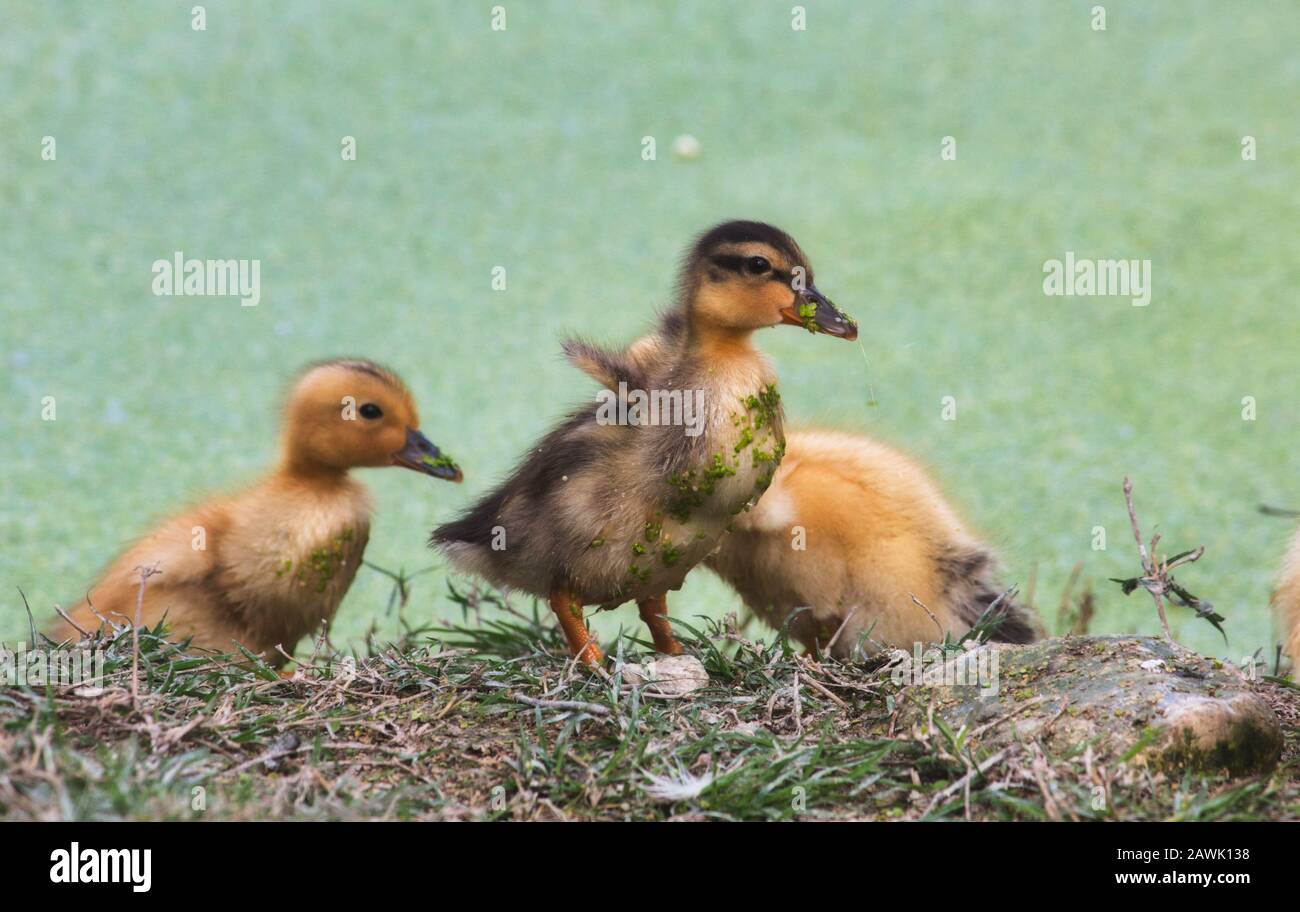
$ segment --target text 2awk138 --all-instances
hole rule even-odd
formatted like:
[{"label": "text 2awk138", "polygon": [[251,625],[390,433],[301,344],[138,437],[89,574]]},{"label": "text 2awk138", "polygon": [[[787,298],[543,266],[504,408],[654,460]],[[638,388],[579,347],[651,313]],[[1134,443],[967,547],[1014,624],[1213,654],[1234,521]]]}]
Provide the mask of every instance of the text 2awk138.
[{"label": "text 2awk138", "polygon": [[1238,860],[1249,860],[1251,851],[1247,848],[1192,848],[1183,850],[1177,860],[1192,861],[1200,861],[1219,860],[1223,861]]}]

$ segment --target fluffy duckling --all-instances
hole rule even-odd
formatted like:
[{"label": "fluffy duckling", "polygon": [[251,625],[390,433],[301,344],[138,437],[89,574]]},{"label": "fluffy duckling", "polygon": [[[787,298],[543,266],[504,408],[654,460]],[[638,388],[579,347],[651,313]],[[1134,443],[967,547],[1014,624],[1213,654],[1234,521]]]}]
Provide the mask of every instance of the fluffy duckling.
[{"label": "fluffy duckling", "polygon": [[[733,534],[725,536],[705,564],[736,589],[752,612],[777,629],[796,608],[809,607],[790,622],[790,633],[812,652],[828,648],[836,658],[848,658],[860,643],[868,654],[883,646],[911,649],[915,643],[941,641],[947,633],[954,639],[968,631],[1005,589],[997,578],[995,560],[946,501],[923,469],[899,452],[867,438],[833,431],[793,430],[787,436],[786,455],[769,488],[753,510],[737,519]],[[990,639],[1024,644],[1040,637],[1039,623],[1028,609],[1003,601],[991,615],[1002,619]]]},{"label": "fluffy duckling", "polygon": [[[767,490],[753,509],[739,516],[704,563],[738,591],[752,612],[777,629],[796,608],[809,607],[792,620],[789,632],[812,652],[828,646],[839,659],[848,656],[866,633],[865,649],[872,652],[878,644],[904,648],[966,633],[1003,591],[992,555],[972,536],[922,467],[894,449],[864,437],[834,431],[792,430],[786,436],[785,455]],[[575,360],[579,367],[603,384],[657,360],[671,344],[659,333],[641,338],[616,358]],[[1003,619],[990,638],[1007,642],[1031,642],[1041,634],[1039,621],[1024,607],[1003,601],[993,615]],[[1300,605],[1300,562],[1297,558],[1297,601]]]},{"label": "fluffy duckling", "polygon": [[1273,599],[1280,631],[1285,643],[1284,650],[1291,658],[1293,667],[1292,676],[1300,681],[1300,531],[1297,531],[1284,562]]},{"label": "fluffy duckling", "polygon": [[[680,653],[668,622],[666,592],[679,588],[688,572],[707,556],[736,515],[749,508],[769,484],[785,450],[774,370],[750,340],[754,330],[787,323],[846,339],[856,338],[856,326],[817,290],[806,255],[786,232],[760,222],[736,221],[719,225],[701,235],[687,254],[679,275],[677,299],[660,326],[661,345],[639,360],[580,342],[566,342],[566,354],[584,370],[605,374],[602,407],[580,407],[536,445],[508,479],[457,520],[433,530],[432,539],[458,569],[479,574],[494,584],[548,598],[573,655],[594,666],[604,659],[583,618],[583,606],[613,607],[635,599],[658,652]],[[638,392],[659,402],[649,409]]]},{"label": "fluffy duckling", "polygon": [[281,460],[271,475],[239,494],[207,500],[166,520],[117,558],[69,615],[76,626],[61,622],[53,634],[57,640],[95,629],[104,621],[134,623],[142,567],[156,567],[161,572],[146,583],[141,621],[151,627],[165,617],[172,638],[192,638],[193,646],[223,652],[234,651],[237,642],[278,668],[286,660],[276,646],[291,654],[298,640],[331,620],[359,568],[368,537],[371,504],[366,488],[348,476],[351,468],[398,465],[438,478],[461,481],[461,470],[420,432],[415,403],[396,374],[365,360],[335,360],[308,367],[293,387],[284,410]]}]

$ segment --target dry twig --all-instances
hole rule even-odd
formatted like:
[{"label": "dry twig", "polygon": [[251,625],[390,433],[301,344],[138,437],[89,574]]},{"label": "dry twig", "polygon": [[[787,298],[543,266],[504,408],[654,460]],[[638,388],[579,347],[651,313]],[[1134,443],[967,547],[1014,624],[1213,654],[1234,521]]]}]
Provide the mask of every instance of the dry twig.
[{"label": "dry twig", "polygon": [[157,563],[149,566],[140,566],[135,568],[140,573],[140,580],[136,603],[135,621],[133,629],[132,684],[131,689],[133,706],[139,707],[139,628],[142,622],[142,613],[145,587],[149,578],[162,573]]},{"label": "dry twig", "polygon": [[1194,609],[1198,616],[1210,622],[1227,639],[1220,622],[1225,619],[1215,612],[1211,603],[1198,598],[1176,582],[1171,572],[1176,568],[1197,561],[1204,553],[1204,546],[1166,558],[1158,555],[1156,549],[1161,537],[1159,533],[1154,534],[1148,546],[1143,540],[1136,516],[1132,495],[1132,481],[1125,476],[1123,488],[1132,529],[1138,548],[1143,575],[1127,579],[1111,579],[1120,584],[1126,596],[1138,588],[1147,589],[1155,602],[1165,637],[1170,643],[1174,642],[1170,631],[1164,606],[1166,595],[1173,601]]}]

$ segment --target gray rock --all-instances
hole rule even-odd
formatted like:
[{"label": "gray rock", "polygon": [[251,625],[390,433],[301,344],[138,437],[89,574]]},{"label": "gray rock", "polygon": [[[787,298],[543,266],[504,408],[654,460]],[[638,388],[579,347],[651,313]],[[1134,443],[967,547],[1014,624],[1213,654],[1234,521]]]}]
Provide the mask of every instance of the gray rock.
[{"label": "gray rock", "polygon": [[[1197,654],[1157,637],[1061,637],[1028,645],[992,644],[981,647],[965,662],[983,661],[980,683],[953,683],[952,659],[941,671],[922,663],[928,674],[926,682],[909,684],[898,694],[898,730],[927,726],[930,709],[955,731],[967,725],[969,742],[978,749],[992,751],[1016,742],[1037,741],[1049,755],[1074,756],[1091,746],[1099,762],[1128,761],[1171,773],[1189,769],[1244,775],[1270,770],[1278,762],[1283,742],[1279,719],[1236,667]],[[908,659],[902,663],[901,674],[910,683],[913,663]]]}]

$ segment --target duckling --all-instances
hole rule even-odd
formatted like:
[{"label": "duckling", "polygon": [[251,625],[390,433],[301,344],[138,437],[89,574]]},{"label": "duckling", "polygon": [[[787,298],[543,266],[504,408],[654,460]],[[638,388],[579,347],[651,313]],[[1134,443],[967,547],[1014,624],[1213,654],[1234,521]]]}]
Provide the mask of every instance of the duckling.
[{"label": "duckling", "polygon": [[[868,438],[842,432],[793,429],[786,435],[785,455],[768,488],[752,510],[740,515],[704,564],[736,589],[753,612],[778,629],[796,608],[809,607],[790,622],[790,633],[812,652],[829,645],[836,658],[848,657],[865,632],[867,653],[883,645],[901,648],[966,633],[1005,589],[997,579],[995,558],[972,535],[923,469],[903,454]],[[668,344],[660,333],[638,339],[620,355],[597,357],[575,351],[573,362],[596,380],[607,385],[659,358]],[[990,638],[1006,642],[1030,642],[1041,636],[1041,625],[1028,609],[1004,600],[992,615],[1002,619]]]},{"label": "duckling", "polygon": [[145,583],[141,621],[151,627],[164,617],[171,637],[204,649],[230,653],[239,644],[277,668],[287,661],[276,646],[291,654],[298,640],[331,620],[359,568],[368,538],[371,506],[366,488],[348,476],[351,468],[397,465],[438,478],[461,482],[461,470],[421,433],[414,400],[396,374],[369,361],[345,358],[311,365],[294,383],[284,410],[281,460],[272,473],[243,492],[202,502],[167,519],[115,559],[82,601],[52,631],[53,638],[69,638],[98,628],[103,621],[134,623],[142,568],[155,567],[161,572]]},{"label": "duckling", "polygon": [[[883,646],[911,649],[915,643],[942,641],[947,633],[955,639],[969,630],[1004,591],[993,556],[971,533],[922,468],[900,452],[867,438],[842,432],[802,429],[789,431],[785,457],[770,486],[753,510],[738,518],[734,530],[706,560],[706,566],[736,589],[750,609],[776,629],[799,607],[809,607],[790,622],[790,633],[812,653],[829,648],[836,658],[849,658],[860,642],[868,655]],[[1001,619],[990,639],[1025,644],[1041,636],[1041,626],[1028,608],[1003,600],[990,615]]]},{"label": "duckling", "polygon": [[[493,584],[547,598],[566,637],[572,655],[595,667],[604,659],[582,616],[584,605],[612,608],[634,599],[659,653],[681,653],[668,619],[667,592],[679,588],[688,572],[705,558],[737,515],[750,508],[771,481],[785,449],[775,372],[750,339],[756,329],[788,323],[844,339],[856,339],[856,325],[817,290],[807,257],[787,233],[764,223],[733,220],[701,234],[682,262],[675,303],[662,319],[656,347],[639,360],[580,341],[566,342],[566,355],[583,369],[599,367],[610,375],[600,408],[577,408],[531,450],[511,476],[458,519],[434,529],[430,540],[458,569],[480,575]],[[645,396],[660,406],[644,408]]]},{"label": "duckling", "polygon": [[1300,682],[1300,530],[1298,530],[1286,555],[1272,601],[1276,612],[1279,628],[1285,643],[1284,649],[1292,661],[1292,676]]}]

